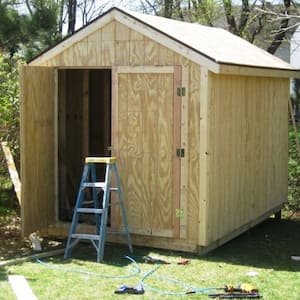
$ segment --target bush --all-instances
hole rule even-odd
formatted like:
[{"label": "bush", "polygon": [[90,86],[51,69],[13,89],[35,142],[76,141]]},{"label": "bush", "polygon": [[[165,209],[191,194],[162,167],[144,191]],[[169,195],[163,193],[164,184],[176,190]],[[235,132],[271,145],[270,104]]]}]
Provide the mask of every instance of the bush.
[{"label": "bush", "polygon": [[[287,209],[294,213],[298,210],[300,210],[300,159],[298,156],[298,151],[297,149],[294,130],[290,127],[289,136],[289,157],[288,168],[289,172],[288,181],[288,200],[286,206]],[[300,133],[298,129],[298,136],[300,140]]]},{"label": "bush", "polygon": [[0,141],[6,141],[10,147],[15,159],[17,166],[19,161],[19,95],[18,72],[18,68],[21,61],[16,57],[11,57],[7,54],[0,53],[0,117]]}]

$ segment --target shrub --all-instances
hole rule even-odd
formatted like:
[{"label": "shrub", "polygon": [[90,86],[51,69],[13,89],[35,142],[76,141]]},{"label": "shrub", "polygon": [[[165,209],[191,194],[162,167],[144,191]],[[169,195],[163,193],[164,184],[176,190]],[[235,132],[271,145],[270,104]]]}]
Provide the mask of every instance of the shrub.
[{"label": "shrub", "polygon": [[[288,181],[288,200],[286,206],[287,209],[294,213],[298,210],[300,210],[300,157],[298,157],[298,152],[296,144],[295,135],[295,131],[291,128],[289,132],[289,157],[288,168],[289,172]],[[300,140],[300,133],[298,129],[298,136]]]}]

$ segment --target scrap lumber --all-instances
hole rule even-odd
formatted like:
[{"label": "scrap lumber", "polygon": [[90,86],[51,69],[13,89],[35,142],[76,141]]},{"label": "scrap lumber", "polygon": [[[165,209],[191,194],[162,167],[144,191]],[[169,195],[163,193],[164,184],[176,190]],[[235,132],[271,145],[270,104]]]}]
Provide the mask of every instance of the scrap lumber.
[{"label": "scrap lumber", "polygon": [[1,140],[1,145],[7,164],[10,176],[18,199],[19,204],[21,207],[21,185],[19,177],[14,161],[11,151],[6,142],[2,141]]},{"label": "scrap lumber", "polygon": [[8,278],[12,288],[16,296],[17,300],[38,300],[38,299],[34,294],[32,290],[29,285],[24,276],[20,275],[9,275]]}]

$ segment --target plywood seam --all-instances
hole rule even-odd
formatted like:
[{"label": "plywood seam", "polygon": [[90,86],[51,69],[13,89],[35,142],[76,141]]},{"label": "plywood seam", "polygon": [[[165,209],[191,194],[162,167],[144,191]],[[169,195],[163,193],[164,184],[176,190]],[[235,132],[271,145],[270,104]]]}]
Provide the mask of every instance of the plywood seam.
[{"label": "plywood seam", "polygon": [[118,12],[115,16],[116,20],[121,23],[155,41],[179,54],[184,56],[196,63],[207,66],[211,71],[215,73],[219,73],[219,68],[218,64],[214,62],[210,59],[205,58],[203,55],[199,54],[169,37],[165,35],[150,27],[140,23],[139,21],[135,20],[130,17]]}]

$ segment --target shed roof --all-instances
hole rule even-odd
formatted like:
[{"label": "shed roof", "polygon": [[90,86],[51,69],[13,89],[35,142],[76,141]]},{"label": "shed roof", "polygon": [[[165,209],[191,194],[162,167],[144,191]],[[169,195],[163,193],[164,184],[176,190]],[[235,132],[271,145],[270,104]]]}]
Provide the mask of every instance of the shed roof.
[{"label": "shed roof", "polygon": [[216,73],[230,73],[254,75],[258,69],[265,69],[273,72],[264,73],[272,76],[274,70],[286,72],[279,72],[286,77],[292,77],[296,75],[295,70],[291,65],[260,48],[237,36],[221,28],[210,27],[194,23],[189,23],[152,15],[148,15],[114,7],[90,23],[62,41],[55,46],[47,50],[32,60],[29,64],[35,64],[49,56],[55,55],[77,42],[88,34],[100,28],[112,20],[116,20],[142,33],[184,56],[205,66],[210,70]]}]

